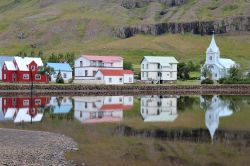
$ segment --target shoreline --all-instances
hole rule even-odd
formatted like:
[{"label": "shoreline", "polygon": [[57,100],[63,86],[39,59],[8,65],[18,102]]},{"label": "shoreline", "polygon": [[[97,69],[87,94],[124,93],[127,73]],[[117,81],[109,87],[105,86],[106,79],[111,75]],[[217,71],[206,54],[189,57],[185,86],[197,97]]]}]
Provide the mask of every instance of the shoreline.
[{"label": "shoreline", "polygon": [[[250,95],[250,85],[96,85],[74,84],[34,84],[32,93],[35,95],[67,95],[71,96],[73,95],[77,96],[88,95],[86,96],[93,95],[137,95],[157,95],[155,94],[164,95],[202,95],[219,94],[224,95],[222,94],[229,95]],[[0,95],[31,95],[31,84],[7,84],[1,85],[0,83]]]},{"label": "shoreline", "polygon": [[[42,165],[74,165],[73,161],[68,161],[65,157],[65,153],[72,151],[77,151],[77,143],[71,138],[64,135],[49,132],[41,131],[22,130],[5,128],[0,128],[0,144],[1,148],[0,153],[0,159],[1,157],[0,165]],[[22,156],[20,159],[20,155]]]}]

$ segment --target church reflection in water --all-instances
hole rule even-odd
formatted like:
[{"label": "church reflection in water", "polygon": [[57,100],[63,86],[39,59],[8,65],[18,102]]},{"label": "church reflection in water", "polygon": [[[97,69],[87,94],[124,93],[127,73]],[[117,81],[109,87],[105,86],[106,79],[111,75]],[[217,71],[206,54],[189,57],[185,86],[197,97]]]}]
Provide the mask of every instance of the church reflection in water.
[{"label": "church reflection in water", "polygon": [[141,115],[145,122],[171,122],[175,121],[178,116],[177,109],[177,97],[175,96],[161,96],[154,95],[150,96],[142,96],[141,99]]},{"label": "church reflection in water", "polygon": [[13,120],[14,123],[27,122],[37,122],[41,121],[43,117],[44,109],[49,100],[49,96],[45,96],[41,97],[4,97],[0,98],[1,109],[0,118],[1,121],[9,120]]},{"label": "church reflection in water", "polygon": [[230,106],[230,102],[223,100],[218,96],[214,95],[216,96],[201,96],[200,99],[200,104],[201,108],[205,110],[205,123],[207,128],[208,128],[211,138],[212,142],[214,139],[216,130],[218,129],[219,125],[220,118],[228,117],[232,115],[233,113],[233,111],[231,107]]},{"label": "church reflection in water", "polygon": [[122,121],[123,117],[123,112],[124,110],[128,110],[132,108],[134,103],[133,98],[133,96],[87,96],[83,97],[74,97],[74,104],[75,106],[74,117],[82,123],[95,123],[114,122],[118,122]]}]

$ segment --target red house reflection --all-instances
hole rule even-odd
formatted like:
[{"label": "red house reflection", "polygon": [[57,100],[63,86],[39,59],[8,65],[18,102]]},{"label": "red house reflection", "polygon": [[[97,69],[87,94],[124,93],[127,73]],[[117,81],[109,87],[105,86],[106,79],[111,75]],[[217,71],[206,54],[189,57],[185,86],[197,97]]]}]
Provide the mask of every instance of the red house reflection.
[{"label": "red house reflection", "polygon": [[4,116],[5,119],[8,120],[12,120],[16,123],[21,122],[29,122],[32,120],[33,122],[40,121],[42,120],[44,108],[49,101],[49,97],[45,96],[46,97],[32,97],[34,98],[28,97],[3,97],[2,100],[2,109]]}]

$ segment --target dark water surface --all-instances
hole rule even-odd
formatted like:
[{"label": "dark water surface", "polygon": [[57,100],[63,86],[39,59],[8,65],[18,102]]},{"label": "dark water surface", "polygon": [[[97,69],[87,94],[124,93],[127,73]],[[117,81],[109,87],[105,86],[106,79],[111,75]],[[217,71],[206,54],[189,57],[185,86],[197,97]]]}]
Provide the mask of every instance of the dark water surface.
[{"label": "dark water surface", "polygon": [[123,165],[172,165],[219,166],[230,165],[234,166],[239,165],[250,165],[250,96],[163,96],[151,95],[149,96],[60,96],[4,97],[0,97],[0,127],[56,132],[72,137],[79,145],[79,151],[66,154],[67,159],[74,160],[77,164],[94,165],[112,165],[116,166]]}]

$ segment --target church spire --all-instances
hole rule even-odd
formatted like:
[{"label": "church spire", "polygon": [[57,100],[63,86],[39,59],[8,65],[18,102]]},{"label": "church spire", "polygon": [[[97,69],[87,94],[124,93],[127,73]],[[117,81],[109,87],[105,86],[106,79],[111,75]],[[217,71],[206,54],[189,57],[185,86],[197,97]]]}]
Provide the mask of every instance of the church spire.
[{"label": "church spire", "polygon": [[208,48],[207,47],[207,52],[218,52],[219,50],[219,49],[215,41],[214,32],[213,30],[213,32],[212,39]]}]

